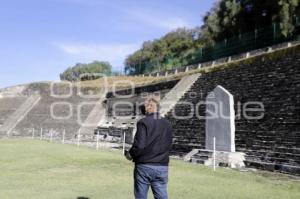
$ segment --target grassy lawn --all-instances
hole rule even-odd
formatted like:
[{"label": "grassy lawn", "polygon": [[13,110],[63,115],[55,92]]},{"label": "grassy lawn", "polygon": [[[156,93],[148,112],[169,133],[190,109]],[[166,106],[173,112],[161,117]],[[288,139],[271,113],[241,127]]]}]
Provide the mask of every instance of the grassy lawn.
[{"label": "grassy lawn", "polygon": [[[91,199],[126,199],[133,198],[132,183],[132,175],[133,165],[129,162],[125,160],[119,152],[103,151],[97,151],[89,148],[58,144],[35,140],[6,140],[0,140],[0,198],[3,199],[76,199],[79,197],[85,197]],[[287,178],[269,177],[252,173],[244,172],[239,172],[228,169],[218,169],[215,173],[209,168],[202,166],[189,164],[179,161],[171,161],[169,190],[171,199],[200,199],[198,198],[232,199],[236,198],[241,199],[277,199],[300,198],[300,182],[292,181]]]}]

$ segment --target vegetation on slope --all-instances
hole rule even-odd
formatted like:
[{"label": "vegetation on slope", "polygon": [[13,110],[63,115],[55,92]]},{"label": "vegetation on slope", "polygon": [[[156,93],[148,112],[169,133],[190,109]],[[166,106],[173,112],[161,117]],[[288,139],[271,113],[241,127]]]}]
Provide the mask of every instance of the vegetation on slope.
[{"label": "vegetation on slope", "polygon": [[216,2],[215,6],[204,16],[204,23],[201,28],[197,27],[193,29],[186,29],[182,28],[171,32],[159,39],[151,41],[146,41],[139,50],[128,56],[125,62],[125,69],[128,74],[140,74],[148,72],[157,71],[168,69],[174,66],[180,66],[195,63],[199,58],[199,48],[213,46],[217,42],[232,38],[239,38],[240,34],[245,34],[249,32],[254,32],[259,29],[263,32],[265,27],[270,26],[271,35],[273,29],[272,24],[277,24],[276,28],[280,37],[291,37],[295,32],[295,26],[299,24],[300,8],[299,0],[221,0]]},{"label": "vegetation on slope", "polygon": [[88,80],[95,79],[99,78],[99,75],[96,74],[104,74],[108,76],[112,74],[112,67],[110,63],[109,62],[105,62],[95,61],[94,62],[87,64],[78,63],[74,66],[67,69],[61,74],[60,75],[60,80],[73,81]]}]

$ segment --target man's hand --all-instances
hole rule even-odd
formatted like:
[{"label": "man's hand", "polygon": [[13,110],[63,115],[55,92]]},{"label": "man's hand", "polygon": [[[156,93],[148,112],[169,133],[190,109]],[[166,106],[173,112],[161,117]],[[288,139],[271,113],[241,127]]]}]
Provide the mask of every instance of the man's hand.
[{"label": "man's hand", "polygon": [[124,154],[127,160],[132,161],[133,158],[131,156],[129,152],[130,151],[125,150],[125,154]]}]

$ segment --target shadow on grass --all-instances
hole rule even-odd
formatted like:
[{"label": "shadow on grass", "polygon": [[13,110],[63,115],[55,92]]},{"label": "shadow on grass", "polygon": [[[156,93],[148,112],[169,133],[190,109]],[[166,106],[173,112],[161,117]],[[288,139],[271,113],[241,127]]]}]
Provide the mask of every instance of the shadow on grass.
[{"label": "shadow on grass", "polygon": [[77,197],[77,199],[89,199],[91,198],[85,197],[79,196],[81,197]]}]

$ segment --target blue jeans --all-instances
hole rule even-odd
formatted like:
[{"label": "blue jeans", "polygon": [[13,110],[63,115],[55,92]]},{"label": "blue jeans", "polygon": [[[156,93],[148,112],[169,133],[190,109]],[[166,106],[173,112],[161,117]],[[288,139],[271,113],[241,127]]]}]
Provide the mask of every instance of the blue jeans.
[{"label": "blue jeans", "polygon": [[135,199],[147,199],[148,192],[150,185],[155,199],[168,199],[167,189],[168,177],[168,166],[155,166],[143,164],[137,164],[139,165],[135,165],[134,174],[134,189]]}]

